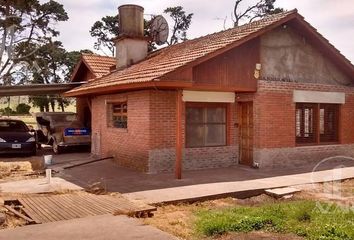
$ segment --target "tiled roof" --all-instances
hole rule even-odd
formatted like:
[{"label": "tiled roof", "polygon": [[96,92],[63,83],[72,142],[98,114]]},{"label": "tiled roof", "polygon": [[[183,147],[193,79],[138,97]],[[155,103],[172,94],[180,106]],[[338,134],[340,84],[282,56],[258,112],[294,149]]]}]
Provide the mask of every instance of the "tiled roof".
[{"label": "tiled roof", "polygon": [[82,56],[83,61],[87,64],[90,69],[97,78],[101,77],[110,73],[110,68],[115,65],[116,65],[116,58],[112,57],[105,56],[101,56],[96,54],[87,54],[83,53]]},{"label": "tiled roof", "polygon": [[164,48],[154,53],[150,54],[148,58],[140,62],[125,69],[112,72],[112,73],[85,84],[68,92],[68,95],[74,96],[77,94],[79,95],[87,91],[94,92],[99,88],[101,89],[124,84],[148,82],[157,80],[166,74],[215,52],[225,49],[230,46],[232,47],[259,35],[262,31],[266,31],[294,18],[299,15],[296,9],[294,10],[276,14],[260,20],[234,28],[208,35]]}]

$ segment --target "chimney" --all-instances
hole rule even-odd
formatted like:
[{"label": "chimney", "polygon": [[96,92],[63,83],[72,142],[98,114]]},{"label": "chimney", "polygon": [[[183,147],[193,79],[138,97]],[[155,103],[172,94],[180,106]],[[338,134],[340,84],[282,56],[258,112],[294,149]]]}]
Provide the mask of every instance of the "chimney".
[{"label": "chimney", "polygon": [[119,14],[119,25],[120,33],[116,41],[116,49],[117,65],[117,69],[122,69],[127,67],[146,58],[148,50],[148,44],[146,39],[144,36],[144,20],[143,16],[144,8],[140,6],[134,5],[123,5],[118,8]]}]

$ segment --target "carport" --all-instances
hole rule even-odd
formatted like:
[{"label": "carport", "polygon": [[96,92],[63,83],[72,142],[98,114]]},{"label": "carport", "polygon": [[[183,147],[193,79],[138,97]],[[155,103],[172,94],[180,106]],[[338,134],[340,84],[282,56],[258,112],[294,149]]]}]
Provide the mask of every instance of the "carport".
[{"label": "carport", "polygon": [[0,86],[0,97],[11,96],[26,96],[47,95],[59,95],[76,87],[80,86],[84,82],[69,82],[71,83],[53,84],[38,84],[22,85]]},{"label": "carport", "polygon": [[[0,97],[21,96],[29,96],[48,95],[61,96],[63,93],[81,85],[86,82],[68,82],[70,83],[50,84],[40,84],[18,85],[4,86],[0,86]],[[82,101],[82,99],[77,99],[76,110],[78,115],[78,119],[87,125],[87,123],[90,123],[91,114],[90,110],[89,105],[86,101]]]},{"label": "carport", "polygon": [[[0,86],[0,97],[8,97],[15,96],[13,97],[26,96],[40,96],[49,95],[54,98],[58,97],[62,97],[63,93],[68,91],[83,84],[85,82],[69,82],[71,83],[49,84],[38,84],[18,85],[4,86]],[[76,107],[77,119],[84,124],[89,128],[91,127],[91,112],[89,104],[85,99],[76,99]]]}]

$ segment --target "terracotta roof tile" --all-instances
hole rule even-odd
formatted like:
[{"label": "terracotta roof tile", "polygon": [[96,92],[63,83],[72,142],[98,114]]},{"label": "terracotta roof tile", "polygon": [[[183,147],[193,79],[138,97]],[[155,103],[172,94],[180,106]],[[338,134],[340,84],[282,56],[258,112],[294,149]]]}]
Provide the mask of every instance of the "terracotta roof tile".
[{"label": "terracotta roof tile", "polygon": [[116,58],[112,57],[105,56],[101,56],[96,54],[82,54],[82,58],[96,77],[98,78],[108,74],[109,72],[110,74],[110,68],[115,65],[116,65]]},{"label": "terracotta roof tile", "polygon": [[82,91],[111,86],[130,83],[148,82],[159,78],[166,74],[179,68],[200,58],[223,48],[229,45],[242,40],[247,37],[282,20],[289,16],[297,13],[297,10],[292,10],[278,14],[247,24],[238,27],[215,33],[174,45],[165,48],[160,50],[156,53],[152,53],[148,58],[141,62],[131,66],[125,69],[116,71],[104,77],[98,78],[91,82],[85,84],[68,92],[69,95],[74,95]]}]

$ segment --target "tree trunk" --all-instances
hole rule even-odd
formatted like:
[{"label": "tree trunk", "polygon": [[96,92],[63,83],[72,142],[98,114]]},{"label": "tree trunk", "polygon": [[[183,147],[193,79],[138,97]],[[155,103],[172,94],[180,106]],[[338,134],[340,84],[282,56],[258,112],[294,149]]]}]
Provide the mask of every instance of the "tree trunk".
[{"label": "tree trunk", "polygon": [[63,100],[64,99],[60,98],[58,99],[58,103],[60,107],[62,112],[65,112],[65,108],[64,105]]},{"label": "tree trunk", "polygon": [[65,112],[65,110],[63,102],[61,101],[60,105],[62,112]]},{"label": "tree trunk", "polygon": [[45,107],[46,112],[49,112],[49,104],[47,103],[46,102]]},{"label": "tree trunk", "polygon": [[50,100],[50,103],[52,111],[55,112],[55,104],[53,100]]}]

